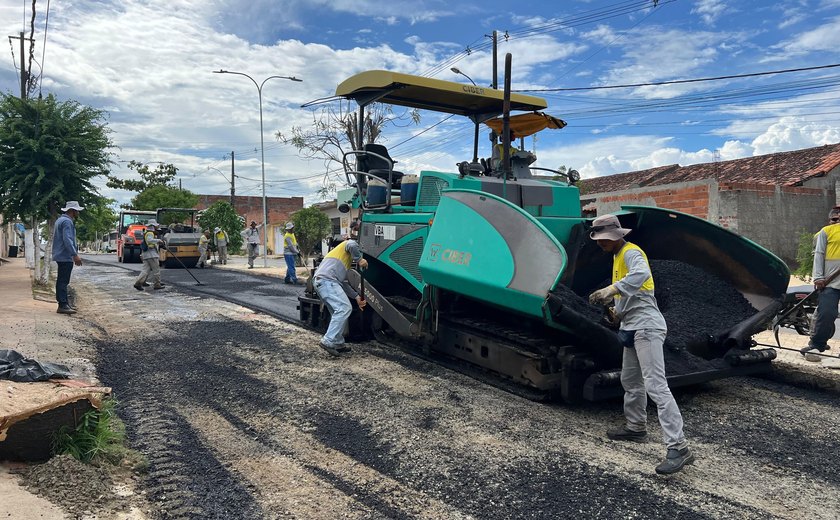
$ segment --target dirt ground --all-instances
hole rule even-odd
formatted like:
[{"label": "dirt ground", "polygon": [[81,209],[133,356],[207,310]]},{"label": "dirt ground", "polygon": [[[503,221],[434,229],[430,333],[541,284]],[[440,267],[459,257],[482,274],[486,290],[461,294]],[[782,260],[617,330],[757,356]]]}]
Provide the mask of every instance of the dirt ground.
[{"label": "dirt ground", "polygon": [[[353,346],[354,352],[335,360],[317,348],[317,334],[228,303],[179,293],[173,288],[139,293],[130,288],[129,274],[116,268],[94,267],[73,272],[80,314],[53,327],[41,326],[39,334],[75,335],[55,355],[92,359],[102,384],[113,387],[131,444],[149,459],[148,471],[116,486],[91,475],[78,480],[68,467],[45,468],[41,477],[56,486],[62,476],[81,488],[89,484],[107,497],[87,500],[88,509],[64,508],[70,518],[479,518],[498,519],[541,518],[836,518],[840,507],[840,464],[835,455],[840,426],[838,393],[785,384],[782,379],[732,378],[676,392],[697,462],[673,478],[656,477],[652,468],[664,454],[654,408],[650,408],[650,443],[622,444],[606,440],[604,430],[621,422],[621,401],[575,406],[536,404],[375,342]],[[63,502],[41,488],[44,497]]]}]

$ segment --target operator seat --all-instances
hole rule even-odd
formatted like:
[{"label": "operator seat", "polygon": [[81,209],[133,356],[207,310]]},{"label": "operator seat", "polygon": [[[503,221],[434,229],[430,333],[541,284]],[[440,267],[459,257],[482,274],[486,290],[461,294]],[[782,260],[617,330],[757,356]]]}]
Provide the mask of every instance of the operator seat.
[{"label": "operator seat", "polygon": [[[360,171],[366,172],[383,180],[388,182],[389,174],[389,166],[388,162],[372,155],[359,155],[359,161]],[[364,144],[363,151],[374,153],[390,160],[392,164],[397,163],[390,156],[387,149],[384,145],[372,143]],[[391,190],[400,189],[403,172],[396,171],[392,171],[392,181]]]}]

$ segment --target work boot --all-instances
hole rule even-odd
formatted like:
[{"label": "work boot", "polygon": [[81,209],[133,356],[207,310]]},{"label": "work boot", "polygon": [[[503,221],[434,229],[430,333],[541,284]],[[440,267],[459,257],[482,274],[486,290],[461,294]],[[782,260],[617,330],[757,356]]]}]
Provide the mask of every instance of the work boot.
[{"label": "work boot", "polygon": [[668,448],[666,457],[655,469],[656,474],[667,475],[673,474],[681,470],[686,465],[693,463],[695,459],[694,456],[689,447],[680,449]]},{"label": "work boot", "polygon": [[57,310],[57,313],[71,315],[77,313],[77,311],[69,307],[69,305],[60,305]]},{"label": "work boot", "polygon": [[143,291],[144,289],[144,284],[140,284],[136,283],[132,286],[137,290],[139,291]]},{"label": "work boot", "polygon": [[606,431],[609,439],[620,441],[643,442],[647,442],[647,433],[645,430],[639,431],[630,430],[625,424],[622,427]]},{"label": "work boot", "polygon": [[821,353],[829,349],[828,345],[819,346],[809,343],[807,346],[800,349],[800,353],[803,355],[813,351],[817,351]]},{"label": "work boot", "polygon": [[338,347],[335,350],[340,353],[348,353],[352,352],[352,348],[348,345],[342,345]]},{"label": "work boot", "polygon": [[340,355],[339,351],[335,348],[321,341],[320,343],[319,341],[319,346],[326,351],[332,356],[337,357]]},{"label": "work boot", "polygon": [[151,284],[147,282],[144,282],[143,285],[144,287],[148,287],[152,285]]},{"label": "work boot", "polygon": [[166,287],[164,284],[159,284],[161,283],[154,285],[154,289],[157,290],[162,289]]}]

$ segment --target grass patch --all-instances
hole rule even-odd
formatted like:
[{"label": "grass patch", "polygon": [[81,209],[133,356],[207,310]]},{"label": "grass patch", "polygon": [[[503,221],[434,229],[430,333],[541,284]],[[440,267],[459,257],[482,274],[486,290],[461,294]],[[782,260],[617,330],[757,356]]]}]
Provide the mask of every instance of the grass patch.
[{"label": "grass patch", "polygon": [[115,412],[116,402],[113,398],[106,398],[99,409],[93,409],[83,415],[75,430],[64,426],[56,435],[53,442],[53,453],[58,454],[69,454],[78,460],[86,463],[97,462],[107,462],[111,464],[119,464],[125,457],[129,450],[125,446],[125,431],[124,424],[120,421]]}]

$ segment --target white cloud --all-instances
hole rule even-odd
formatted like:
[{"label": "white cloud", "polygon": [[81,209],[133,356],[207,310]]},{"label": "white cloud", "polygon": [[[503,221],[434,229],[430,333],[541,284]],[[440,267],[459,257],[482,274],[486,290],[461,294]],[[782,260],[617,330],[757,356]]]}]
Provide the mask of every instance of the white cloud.
[{"label": "white cloud", "polygon": [[698,0],[691,12],[693,14],[699,14],[706,24],[714,24],[728,9],[728,4],[723,0]]},{"label": "white cloud", "polygon": [[835,52],[840,44],[840,17],[836,17],[813,29],[804,32],[773,47],[779,50],[782,55],[773,57],[780,58],[787,58],[816,51]]}]

